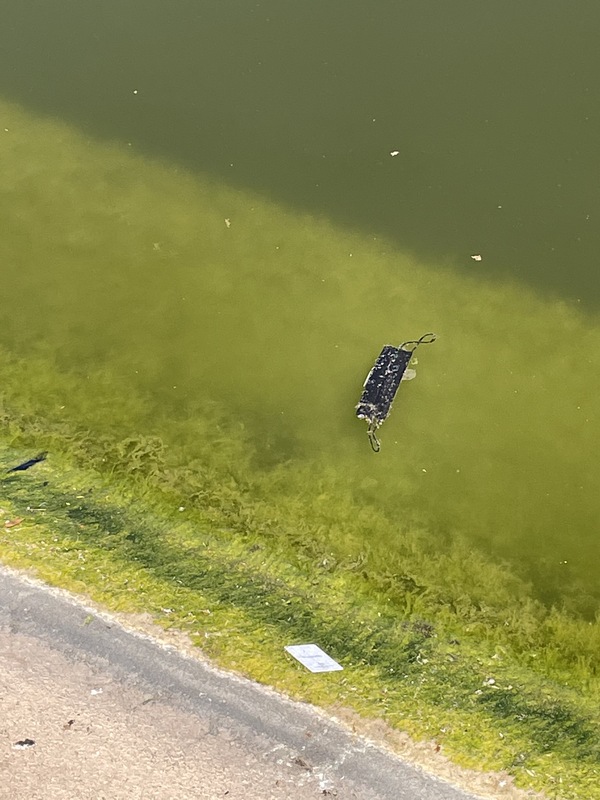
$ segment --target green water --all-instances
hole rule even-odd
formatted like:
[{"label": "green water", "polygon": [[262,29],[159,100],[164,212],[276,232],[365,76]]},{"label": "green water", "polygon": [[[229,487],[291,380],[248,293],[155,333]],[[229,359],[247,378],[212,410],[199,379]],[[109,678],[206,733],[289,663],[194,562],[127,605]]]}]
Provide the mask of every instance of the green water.
[{"label": "green water", "polygon": [[[599,505],[595,478],[600,429],[595,403],[600,387],[597,249],[597,50],[589,42],[597,7],[583,2],[575,20],[570,9],[462,2],[443,9],[434,3],[328,4],[182,3],[176,13],[162,4],[102,4],[102,11],[79,4],[13,8],[3,55],[0,148],[3,286],[2,348],[23,362],[18,387],[4,386],[9,398],[30,391],[34,410],[74,426],[109,429],[116,439],[138,434],[159,435],[187,463],[196,465],[215,403],[225,420],[214,458],[266,477],[283,464],[297,480],[290,480],[288,502],[314,504],[331,474],[337,488],[330,523],[343,536],[344,510],[377,504],[391,520],[424,527],[442,542],[458,533],[493,559],[507,559],[545,598],[590,616],[596,611]],[[402,386],[391,417],[381,429],[382,452],[375,456],[353,411],[365,375],[383,344],[415,338],[432,329],[440,338],[418,352],[417,380]],[[386,528],[364,545],[392,551],[399,545]],[[26,40],[32,55],[26,69],[16,70],[17,49]]]}]

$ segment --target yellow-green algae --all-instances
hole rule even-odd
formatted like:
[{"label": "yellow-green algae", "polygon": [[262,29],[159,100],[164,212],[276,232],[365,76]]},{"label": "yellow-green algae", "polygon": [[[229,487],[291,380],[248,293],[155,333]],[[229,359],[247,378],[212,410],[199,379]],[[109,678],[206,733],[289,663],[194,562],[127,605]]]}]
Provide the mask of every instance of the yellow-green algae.
[{"label": "yellow-green algae", "polygon": [[[0,158],[4,313],[0,343],[25,359],[23,381],[35,380],[27,366],[35,354],[82,378],[77,409],[50,380],[45,407],[62,406],[63,418],[97,429],[96,387],[119,378],[123,391],[109,403],[128,403],[129,414],[119,432],[160,436],[165,444],[185,446],[187,463],[193,463],[203,431],[205,405],[217,402],[245,428],[256,460],[263,466],[292,459],[310,469],[315,456],[339,475],[350,495],[381,503],[390,514],[408,516],[445,532],[456,529],[523,570],[549,602],[562,602],[593,619],[597,606],[595,555],[599,555],[596,528],[600,505],[594,478],[600,431],[594,400],[600,391],[600,327],[597,320],[555,299],[540,297],[518,285],[485,281],[485,260],[473,266],[472,280],[444,265],[423,265],[383,240],[335,228],[325,220],[291,213],[261,198],[135,155],[126,144],[98,144],[56,121],[40,120],[3,102]],[[374,460],[352,411],[362,380],[382,344],[410,338],[431,329],[440,335],[435,345],[422,353],[417,380],[402,390],[392,416],[382,430],[383,454]],[[376,546],[393,551],[396,539],[374,532]],[[134,397],[145,394],[152,407],[139,413]],[[311,503],[319,495],[310,487]]]},{"label": "yellow-green algae", "polygon": [[[117,611],[150,611],[162,624],[188,631],[206,653],[224,665],[323,706],[345,705],[368,717],[376,716],[418,738],[434,738],[456,762],[473,768],[509,771],[520,785],[542,789],[551,797],[595,797],[600,746],[598,739],[598,685],[594,661],[599,646],[598,627],[546,609],[528,597],[527,590],[505,570],[479,559],[474,563],[457,544],[439,555],[431,570],[423,570],[418,544],[424,533],[403,531],[405,572],[372,572],[368,553],[357,563],[313,539],[288,538],[299,521],[287,515],[271,520],[271,531],[253,518],[253,507],[231,508],[232,486],[227,487],[217,504],[218,483],[207,487],[213,494],[210,506],[183,507],[191,499],[168,486],[160,488],[136,466],[132,483],[116,476],[126,471],[126,462],[112,462],[113,474],[108,483],[96,472],[73,468],[65,458],[54,454],[50,461],[25,474],[5,477],[2,492],[5,518],[23,517],[23,523],[2,533],[2,558],[13,566],[34,568],[41,578],[85,594]],[[315,640],[344,664],[345,671],[317,681],[284,658],[283,644]],[[13,447],[0,452],[1,464],[13,464],[26,453]],[[464,587],[478,585],[480,598],[471,598]],[[304,519],[304,531],[314,529],[315,519]],[[452,576],[446,585],[433,574]],[[276,545],[272,540],[273,527],[281,534]],[[48,434],[35,444],[50,445]]]},{"label": "yellow-green algae", "polygon": [[[41,448],[51,451],[49,462],[3,480],[3,508],[25,521],[2,534],[2,559],[120,610],[148,610],[165,624],[183,628],[216,660],[313,702],[350,707],[421,737],[435,738],[451,758],[473,767],[508,770],[520,784],[563,798],[599,797],[598,664],[600,633],[583,544],[590,543],[597,498],[591,471],[597,453],[600,329],[594,320],[555,300],[540,299],[517,287],[457,279],[450,268],[425,267],[388,246],[273,207],[267,201],[181,174],[171,165],[151,164],[119,145],[100,145],[53,121],[42,121],[2,103],[6,128],[0,163],[3,178],[2,211],[8,232],[0,244],[4,263],[16,266],[4,275],[5,315],[1,353],[3,442],[0,463],[7,467]],[[441,339],[424,356],[418,392],[407,392],[383,432],[384,452],[375,461],[351,413],[359,382],[379,344],[434,327]],[[284,657],[283,644],[314,639],[345,665],[344,673],[314,679]],[[490,548],[518,560],[539,548],[554,605],[510,565],[487,554]],[[581,540],[573,576],[556,567],[565,530]],[[235,369],[223,368],[226,353],[236,353]],[[587,368],[574,368],[574,344]]]}]

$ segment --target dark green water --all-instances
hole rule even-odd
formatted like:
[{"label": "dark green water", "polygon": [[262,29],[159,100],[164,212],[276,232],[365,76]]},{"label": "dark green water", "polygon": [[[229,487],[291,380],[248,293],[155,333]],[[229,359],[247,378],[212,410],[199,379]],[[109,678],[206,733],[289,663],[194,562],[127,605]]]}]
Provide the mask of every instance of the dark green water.
[{"label": "dark green water", "polygon": [[[600,389],[598,170],[600,56],[594,40],[600,14],[597,4],[442,2],[321,3],[108,2],[4,3],[0,47],[1,130],[0,149],[4,312],[0,344],[26,361],[41,353],[56,375],[69,370],[81,376],[81,393],[93,403],[97,380],[125,387],[132,412],[117,434],[149,429],[171,441],[184,441],[192,460],[204,403],[215,401],[248,432],[258,471],[289,460],[345,475],[355,500],[377,501],[392,515],[417,520],[443,533],[458,529],[494,558],[502,556],[532,578],[543,597],[575,597],[586,614],[596,609],[599,503],[596,482],[600,427],[595,403]],[[352,415],[364,376],[382,344],[413,338],[432,329],[440,340],[419,352],[418,378],[403,387],[392,416],[381,430],[382,453],[370,452],[363,427]],[[148,397],[152,411],[138,414],[132,396]]]}]

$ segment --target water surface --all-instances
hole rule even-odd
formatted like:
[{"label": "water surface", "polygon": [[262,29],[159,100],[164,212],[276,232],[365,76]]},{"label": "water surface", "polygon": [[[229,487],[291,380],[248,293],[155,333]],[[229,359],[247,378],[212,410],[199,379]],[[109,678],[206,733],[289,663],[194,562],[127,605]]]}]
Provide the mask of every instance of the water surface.
[{"label": "water surface", "polygon": [[[115,434],[151,431],[196,453],[193,430],[211,402],[243,427],[257,472],[287,462],[333,470],[346,482],[353,502],[377,503],[393,518],[414,520],[445,537],[458,530],[494,558],[509,558],[549,600],[562,597],[589,615],[595,609],[598,502],[595,481],[600,424],[594,407],[599,388],[598,188],[598,51],[591,39],[600,11],[588,2],[577,11],[545,4],[437,3],[319,4],[272,3],[64,4],[7,4],[0,81],[4,101],[1,145],[4,315],[0,343],[25,361],[41,353],[56,372],[80,375],[80,391],[93,400],[96,381],[116,381],[132,402],[130,418]],[[414,338],[433,329],[440,339],[419,352],[418,378],[402,388],[393,412],[381,431],[382,452],[374,456],[353,410],[365,375],[383,344]],[[138,413],[131,397],[148,397],[152,410]]]}]

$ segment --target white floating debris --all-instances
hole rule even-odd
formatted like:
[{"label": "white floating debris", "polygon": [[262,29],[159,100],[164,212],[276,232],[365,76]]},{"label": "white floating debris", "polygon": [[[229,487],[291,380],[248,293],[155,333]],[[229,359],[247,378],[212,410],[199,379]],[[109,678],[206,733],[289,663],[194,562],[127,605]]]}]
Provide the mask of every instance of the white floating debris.
[{"label": "white floating debris", "polygon": [[91,689],[90,694],[93,696],[98,695],[103,693],[103,689],[101,688],[93,688],[95,689]]},{"label": "white floating debris", "polygon": [[400,154],[400,151],[398,150],[394,150],[390,152],[390,156],[394,157]]},{"label": "white floating debris", "polygon": [[285,646],[285,650],[310,671],[315,673],[344,670],[342,666],[334,660],[318,646],[314,644],[305,644],[303,645],[297,645]]},{"label": "white floating debris", "polygon": [[471,259],[478,262],[482,261],[482,256],[479,254],[473,254],[472,256],[471,254]]},{"label": "white floating debris", "polygon": [[229,218],[225,218],[225,224],[227,228],[230,228],[231,224],[231,222]]}]

